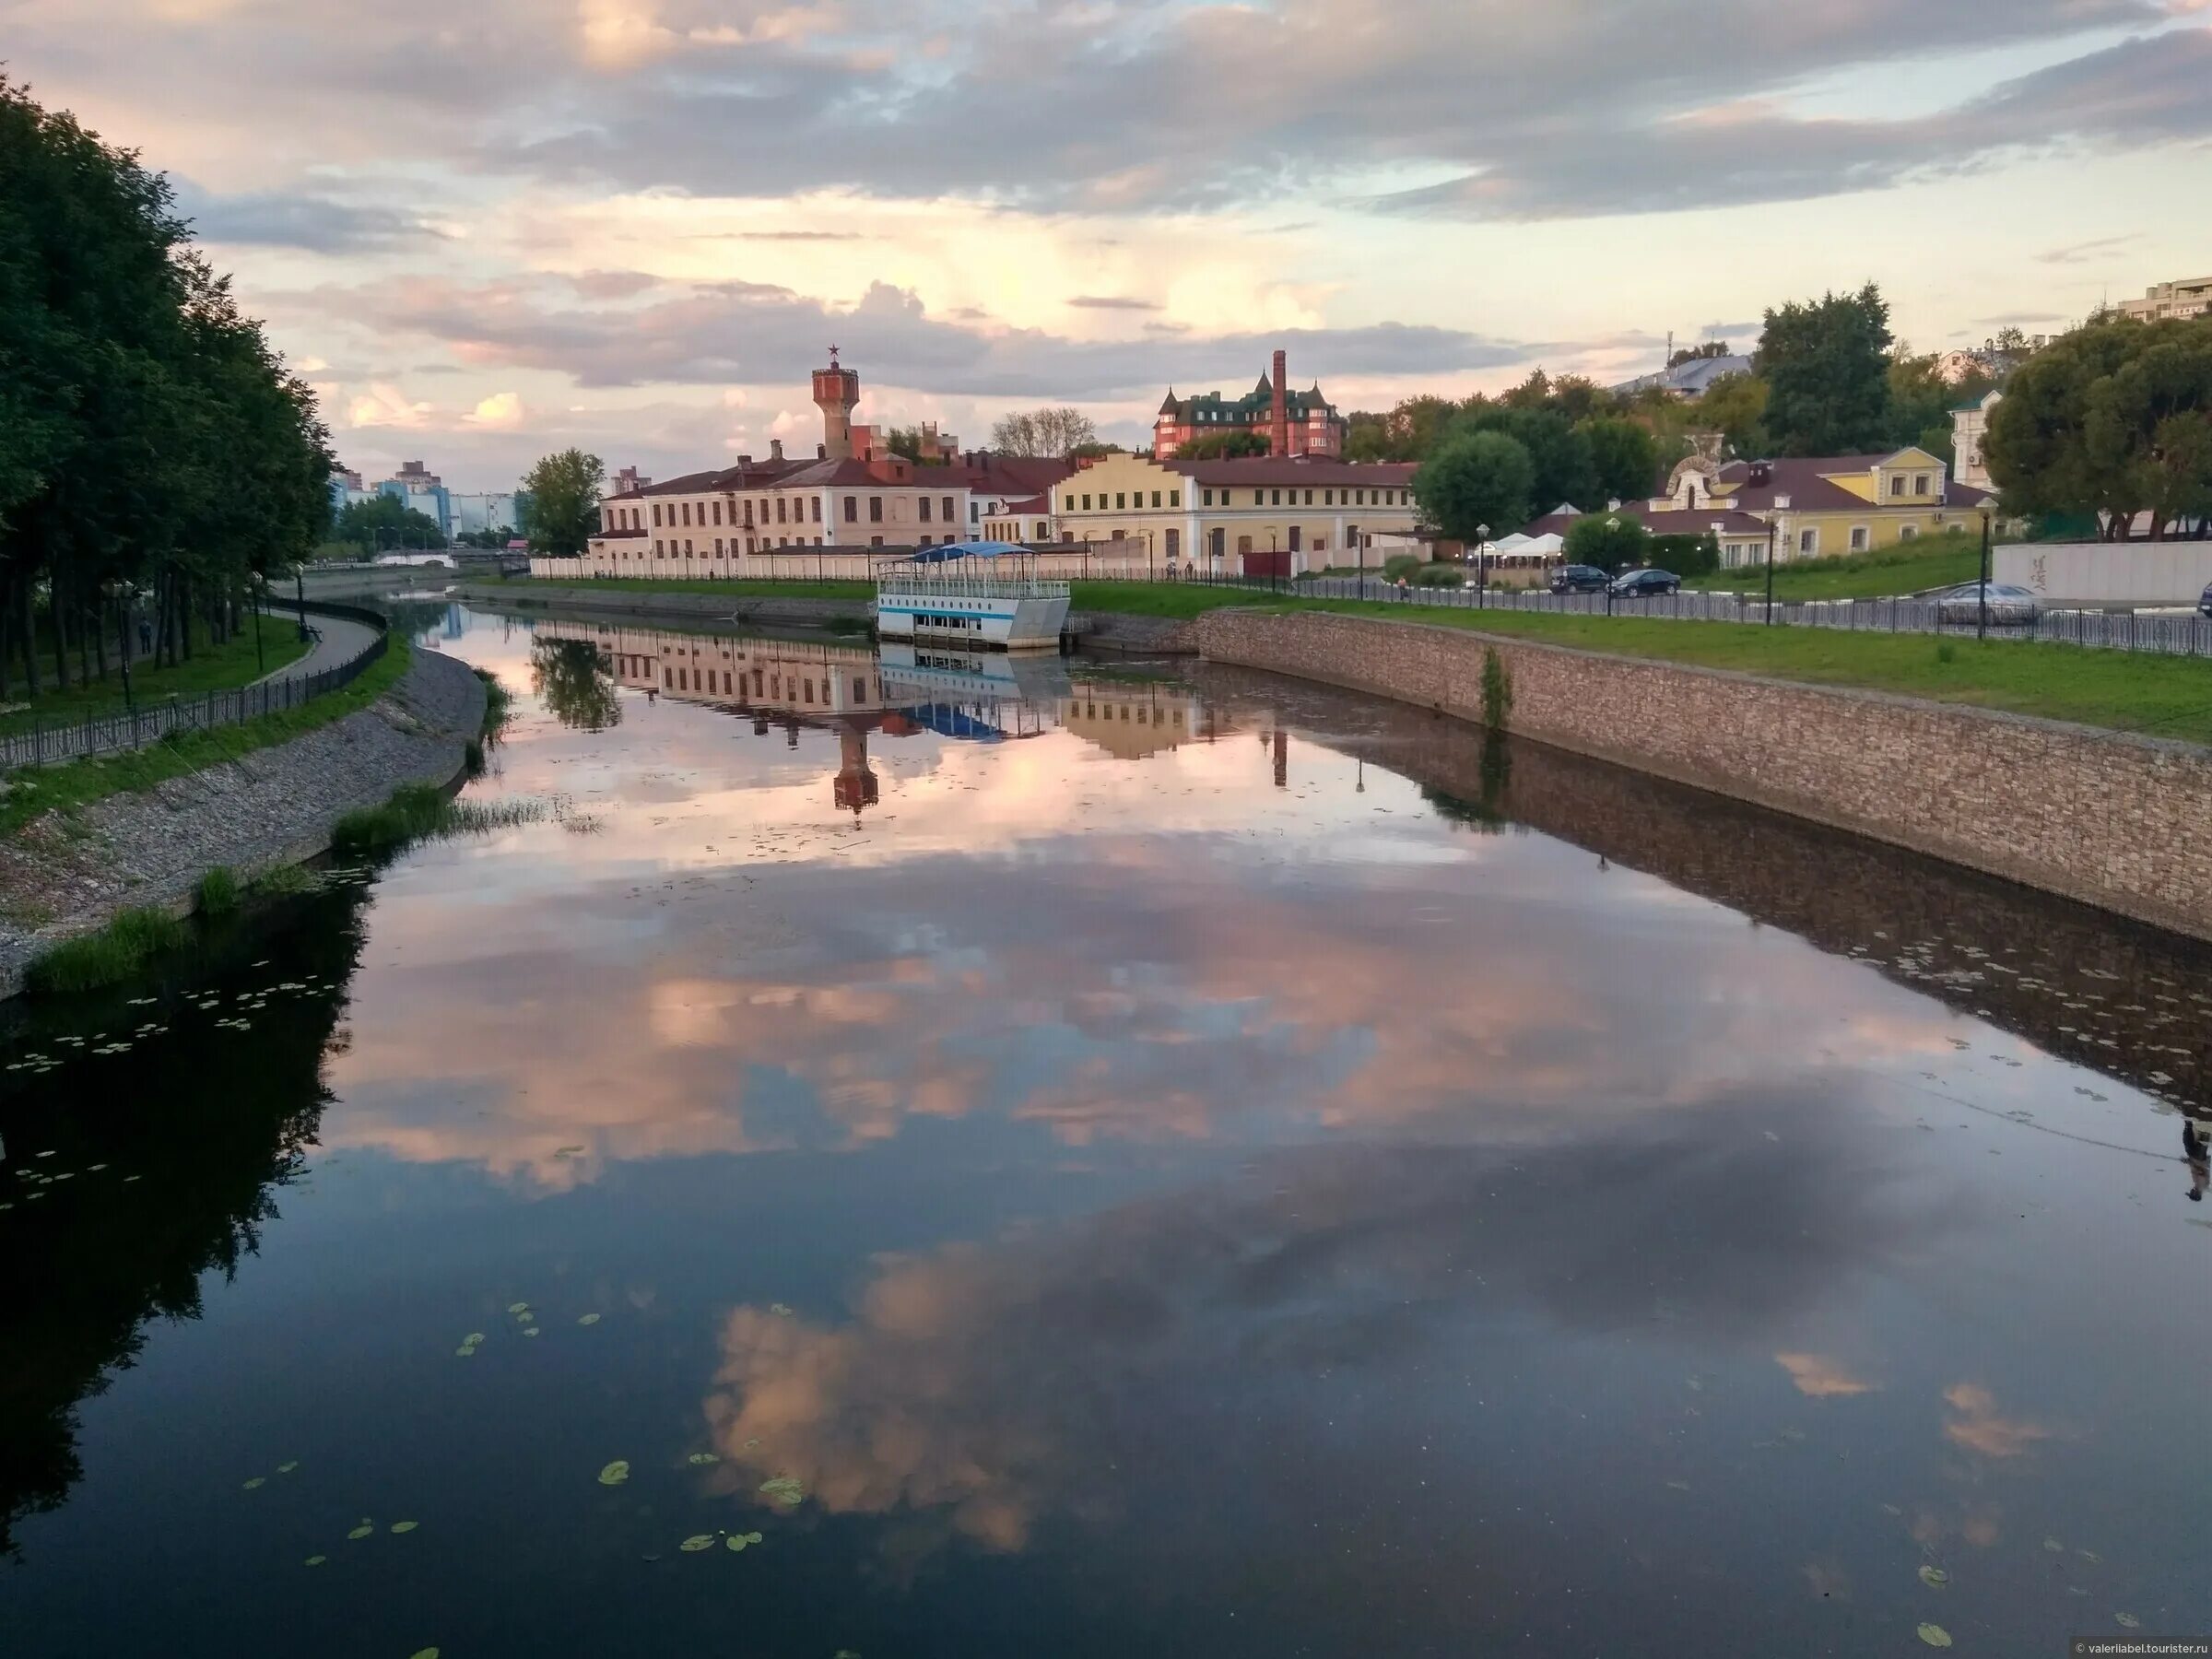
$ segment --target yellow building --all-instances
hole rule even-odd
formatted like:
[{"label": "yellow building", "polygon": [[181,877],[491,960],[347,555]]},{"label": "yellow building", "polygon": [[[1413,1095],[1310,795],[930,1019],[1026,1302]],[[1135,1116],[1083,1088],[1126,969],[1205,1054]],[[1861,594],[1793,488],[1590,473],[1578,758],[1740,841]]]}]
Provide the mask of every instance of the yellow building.
[{"label": "yellow building", "polygon": [[1162,565],[1229,573],[1294,575],[1306,571],[1359,564],[1368,536],[1411,532],[1417,525],[1409,465],[1349,463],[1316,457],[1157,462],[1146,456],[1112,453],[1057,484],[1053,492],[1052,524],[1063,542],[1129,542],[1143,546]]},{"label": "yellow building", "polygon": [[[1772,529],[1778,560],[1834,557],[1893,547],[1918,536],[1978,525],[1982,511],[1994,500],[1988,492],[1952,479],[1943,460],[1915,446],[1885,454],[1714,463],[1696,455],[1679,464],[1670,478],[1668,493],[1649,502],[1650,512],[1749,516]],[[1764,546],[1724,535],[1724,562],[1734,566],[1764,556]]]}]

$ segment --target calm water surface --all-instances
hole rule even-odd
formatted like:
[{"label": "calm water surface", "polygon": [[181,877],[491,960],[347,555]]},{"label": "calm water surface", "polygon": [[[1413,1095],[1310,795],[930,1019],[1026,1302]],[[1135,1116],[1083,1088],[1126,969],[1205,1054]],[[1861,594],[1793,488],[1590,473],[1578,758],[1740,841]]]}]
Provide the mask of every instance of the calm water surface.
[{"label": "calm water surface", "polygon": [[454,609],[427,637],[515,690],[518,716],[474,796],[538,802],[536,822],[425,848],[225,932],[169,978],[19,1025],[0,1074],[0,1652],[44,1655],[727,1653],[768,1656],[1910,1653],[1936,1625],[1966,1654],[2059,1654],[2071,1636],[2211,1634],[2212,1210],[2196,1129],[2212,1112],[2212,973],[2201,953],[1990,882],[1385,705],[1221,671],[883,661],[851,645],[516,621]]}]

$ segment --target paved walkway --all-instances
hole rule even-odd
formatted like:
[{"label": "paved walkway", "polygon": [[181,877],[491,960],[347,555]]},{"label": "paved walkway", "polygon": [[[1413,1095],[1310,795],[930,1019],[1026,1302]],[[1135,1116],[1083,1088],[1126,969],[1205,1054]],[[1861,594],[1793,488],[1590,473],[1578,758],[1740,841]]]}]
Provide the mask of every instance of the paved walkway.
[{"label": "paved walkway", "polygon": [[[368,648],[374,641],[375,631],[365,624],[336,617],[310,613],[309,625],[320,633],[316,643],[305,655],[252,683],[257,684],[300,678],[345,663]],[[263,627],[297,628],[298,613],[273,609],[265,614]]]}]

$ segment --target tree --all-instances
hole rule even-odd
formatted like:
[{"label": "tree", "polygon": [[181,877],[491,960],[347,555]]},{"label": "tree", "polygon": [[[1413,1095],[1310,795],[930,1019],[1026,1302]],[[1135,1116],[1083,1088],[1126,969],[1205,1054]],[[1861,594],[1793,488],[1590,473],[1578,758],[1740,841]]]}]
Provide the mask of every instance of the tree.
[{"label": "tree", "polygon": [[923,431],[919,426],[888,429],[885,439],[886,446],[893,453],[918,465],[949,465],[949,458],[942,453],[931,459],[923,455]]},{"label": "tree", "polygon": [[523,532],[534,553],[550,557],[579,557],[586,550],[589,537],[598,528],[598,502],[604,488],[605,472],[601,458],[572,448],[540,459],[524,478],[521,491],[527,499],[520,502]]},{"label": "tree", "polygon": [[1180,446],[1177,452],[1178,459],[1229,459],[1268,454],[1272,446],[1265,434],[1241,429],[1202,435]]},{"label": "tree", "polygon": [[1936,355],[1914,356],[1901,348],[1891,358],[1887,371],[1890,410],[1885,447],[1918,446],[1949,464],[1953,459],[1949,408],[1962,394],[1938,373]]},{"label": "tree", "polygon": [[1583,514],[1571,525],[1564,538],[1564,557],[1569,563],[1589,565],[1612,574],[1649,563],[1653,538],[1639,520],[1628,514],[1593,513]]},{"label": "tree", "polygon": [[540,637],[531,643],[531,669],[534,692],[543,700],[547,710],[563,726],[592,732],[601,732],[621,724],[621,710],[615,684],[597,646],[589,641]]},{"label": "tree", "polygon": [[436,520],[406,505],[400,496],[380,494],[364,500],[350,502],[338,513],[332,534],[333,540],[359,547],[367,555],[378,550],[441,548],[446,545]]},{"label": "tree", "polygon": [[1766,421],[1777,453],[1794,456],[1852,454],[1882,447],[1889,416],[1888,357],[1892,343],[1887,303],[1871,281],[1854,295],[1827,294],[1816,302],[1792,302],[1767,312],[1755,368],[1768,386]]},{"label": "tree", "polygon": [[1638,422],[1623,418],[1602,418],[1587,421],[1579,429],[1589,448],[1599,499],[1589,504],[1594,507],[1606,499],[1629,501],[1650,497],[1659,487],[1658,447],[1651,432]]},{"label": "tree", "polygon": [[1727,374],[1713,380],[1694,407],[1706,429],[1722,431],[1726,448],[1735,455],[1747,457],[1764,456],[1774,453],[1764,418],[1769,402],[1768,382],[1755,375]]},{"label": "tree", "polygon": [[2030,515],[2093,513],[2101,517],[2108,538],[2124,539],[2139,513],[2150,514],[2150,536],[2161,539],[2173,523],[2212,512],[2212,317],[2142,324],[2124,319],[2098,321],[2063,336],[2019,366],[1991,418],[1984,453],[2007,512]]},{"label": "tree", "polygon": [[1479,527],[1488,524],[1493,535],[1509,531],[1528,520],[1535,471],[1527,450],[1514,439],[1496,431],[1461,431],[1445,439],[1414,474],[1411,488],[1424,516],[1447,537],[1471,544],[1477,540]]},{"label": "tree", "polygon": [[1056,406],[1002,417],[992,428],[993,447],[1006,455],[1062,458],[1072,455],[1078,448],[1098,441],[1095,424],[1090,418],[1073,406]]},{"label": "tree", "polygon": [[1666,367],[1670,370],[1690,361],[1723,359],[1733,355],[1732,348],[1725,340],[1712,339],[1695,347],[1677,348],[1669,359]]},{"label": "tree", "polygon": [[1120,444],[1102,441],[1092,440],[1076,444],[1066,452],[1065,459],[1096,459],[1108,455],[1130,453]]},{"label": "tree", "polygon": [[1513,439],[1527,453],[1533,467],[1531,497],[1538,512],[1549,512],[1563,504],[1585,509],[1601,504],[1607,498],[1600,492],[1590,440],[1560,413],[1541,408],[1490,406],[1462,421],[1473,429],[1500,432]]}]

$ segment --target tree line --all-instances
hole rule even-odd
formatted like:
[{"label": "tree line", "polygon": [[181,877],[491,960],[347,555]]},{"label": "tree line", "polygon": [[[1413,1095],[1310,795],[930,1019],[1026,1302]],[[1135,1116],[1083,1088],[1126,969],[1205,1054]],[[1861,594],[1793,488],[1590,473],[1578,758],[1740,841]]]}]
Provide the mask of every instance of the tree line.
[{"label": "tree line", "polygon": [[131,617],[146,624],[162,662],[189,658],[194,639],[227,639],[261,582],[300,562],[321,539],[329,516],[330,442],[312,397],[196,248],[167,180],[63,112],[44,110],[23,86],[0,76],[0,693],[27,692],[107,674],[110,644],[132,639]]}]

